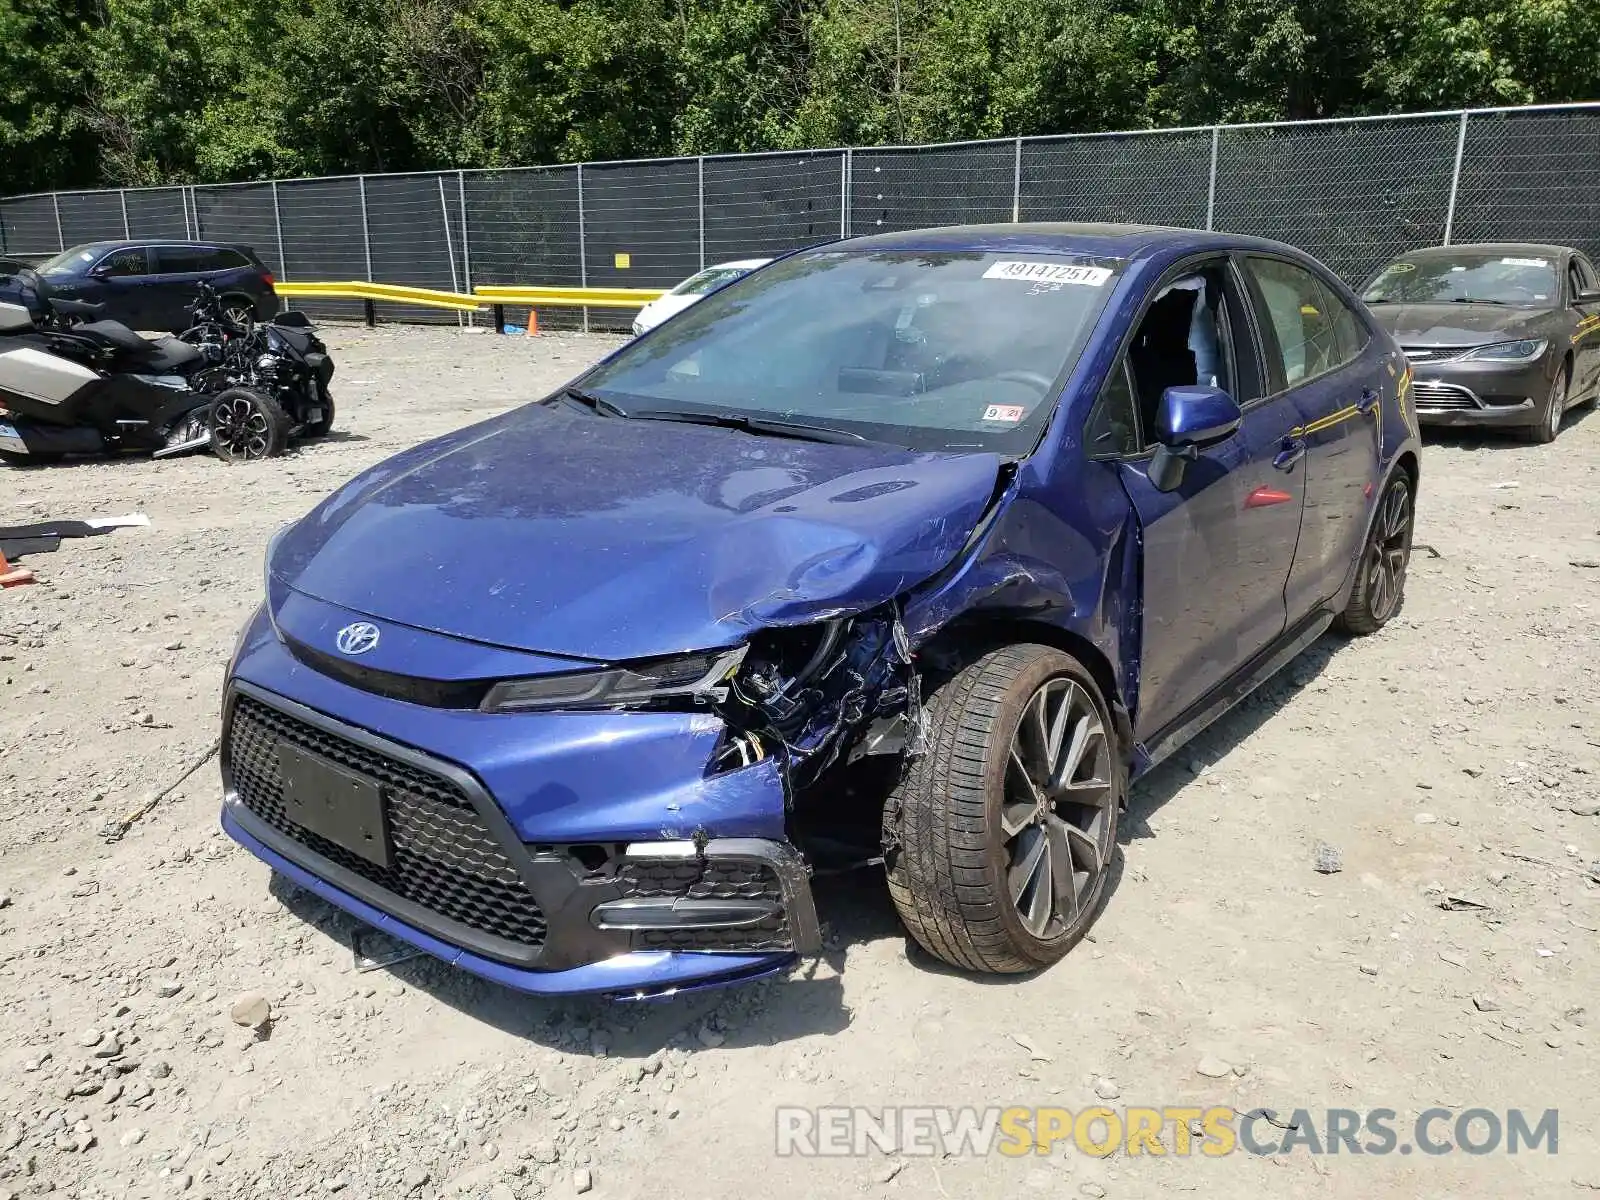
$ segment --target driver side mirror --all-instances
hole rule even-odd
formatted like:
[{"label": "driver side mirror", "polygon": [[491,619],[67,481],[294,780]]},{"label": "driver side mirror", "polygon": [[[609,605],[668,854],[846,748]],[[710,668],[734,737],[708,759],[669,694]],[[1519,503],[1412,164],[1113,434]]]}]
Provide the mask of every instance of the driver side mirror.
[{"label": "driver side mirror", "polygon": [[1171,492],[1181,484],[1187,463],[1198,458],[1200,449],[1226,439],[1239,429],[1243,415],[1238,403],[1224,390],[1208,386],[1174,386],[1164,390],[1157,413],[1155,435],[1158,445],[1149,470],[1149,478],[1157,490]]},{"label": "driver side mirror", "polygon": [[1574,302],[1578,304],[1587,304],[1600,303],[1600,289],[1583,289],[1576,294]]}]

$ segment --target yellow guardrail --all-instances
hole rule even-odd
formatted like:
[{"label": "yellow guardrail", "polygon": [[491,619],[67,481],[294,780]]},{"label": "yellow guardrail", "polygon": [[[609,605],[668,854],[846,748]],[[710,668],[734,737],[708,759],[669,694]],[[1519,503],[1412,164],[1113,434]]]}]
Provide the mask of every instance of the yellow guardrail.
[{"label": "yellow guardrail", "polygon": [[292,282],[280,281],[274,284],[278,296],[289,298],[335,298],[390,302],[460,310],[480,311],[485,303],[481,298],[468,294],[424,288],[364,281],[322,282]]},{"label": "yellow guardrail", "polygon": [[586,308],[637,309],[665,294],[662,289],[601,287],[590,288],[561,286],[486,285],[475,288],[472,294],[366,281],[277,281],[274,289],[282,299],[350,299],[363,301],[367,325],[376,324],[375,303],[384,302],[476,312],[492,308],[496,330],[504,332],[506,306]]},{"label": "yellow guardrail", "polygon": [[548,286],[485,285],[474,288],[474,293],[483,300],[494,305],[526,305],[532,307],[640,308],[665,294],[663,289]]}]

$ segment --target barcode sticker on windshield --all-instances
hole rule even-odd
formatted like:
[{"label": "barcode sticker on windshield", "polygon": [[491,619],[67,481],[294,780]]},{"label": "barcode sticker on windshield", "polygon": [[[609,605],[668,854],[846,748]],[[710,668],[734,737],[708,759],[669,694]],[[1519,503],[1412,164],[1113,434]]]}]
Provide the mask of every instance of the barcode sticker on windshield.
[{"label": "barcode sticker on windshield", "polygon": [[1109,268],[1081,266],[1046,262],[1002,261],[993,264],[983,273],[983,278],[989,278],[1052,284],[1073,284],[1097,287],[1103,286],[1113,273]]},{"label": "barcode sticker on windshield", "polygon": [[1504,257],[1500,260],[1503,265],[1534,267],[1545,267],[1549,265],[1548,260],[1537,258]]}]

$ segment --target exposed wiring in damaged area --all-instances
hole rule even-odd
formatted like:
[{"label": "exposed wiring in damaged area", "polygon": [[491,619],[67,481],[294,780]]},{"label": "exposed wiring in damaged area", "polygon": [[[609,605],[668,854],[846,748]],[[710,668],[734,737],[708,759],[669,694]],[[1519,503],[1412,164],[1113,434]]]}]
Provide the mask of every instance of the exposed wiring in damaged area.
[{"label": "exposed wiring in damaged area", "polygon": [[811,627],[769,630],[755,638],[737,674],[728,681],[727,694],[716,706],[732,732],[718,766],[730,770],[765,758],[769,748],[783,758],[790,792],[805,789],[836,763],[874,754],[921,754],[926,742],[920,681],[899,607],[891,604],[851,618],[838,618]]}]

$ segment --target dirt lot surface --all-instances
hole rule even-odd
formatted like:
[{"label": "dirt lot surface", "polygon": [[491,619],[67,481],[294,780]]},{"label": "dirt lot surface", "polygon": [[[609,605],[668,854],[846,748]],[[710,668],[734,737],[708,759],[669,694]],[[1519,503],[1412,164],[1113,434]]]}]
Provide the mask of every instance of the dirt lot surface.
[{"label": "dirt lot surface", "polygon": [[[1090,942],[1040,976],[993,982],[955,976],[907,949],[879,879],[868,873],[818,884],[831,951],[797,979],[644,1006],[530,1000],[422,959],[367,974],[352,969],[348,921],[308,896],[270,890],[268,870],[218,833],[214,758],[112,843],[102,830],[178,778],[216,739],[222,670],[236,632],[258,599],[265,539],[355,472],[407,445],[497,412],[560,380],[615,343],[598,337],[491,338],[446,331],[335,329],[337,435],[274,462],[232,469],[208,457],[0,471],[0,523],[145,511],[153,522],[29,559],[42,581],[0,597],[0,1195],[251,1197],[344,1196],[599,1197],[1156,1197],[1566,1197],[1600,1190],[1600,882],[1600,715],[1594,698],[1600,655],[1600,417],[1575,414],[1554,446],[1454,437],[1430,439],[1407,608],[1381,635],[1354,643],[1328,639],[1134,792],[1113,897]],[[1041,1156],[928,1158],[905,1147],[856,1158],[774,1160],[775,1105],[1093,1105],[1301,1109],[1395,1109],[1400,1142],[1427,1107],[1559,1110],[1559,1152],[1426,1155]],[[271,1022],[258,1033],[230,1016],[241,993],[266,999]],[[1343,856],[1338,874],[1313,870],[1322,842]]]}]

